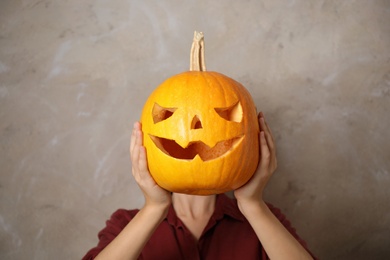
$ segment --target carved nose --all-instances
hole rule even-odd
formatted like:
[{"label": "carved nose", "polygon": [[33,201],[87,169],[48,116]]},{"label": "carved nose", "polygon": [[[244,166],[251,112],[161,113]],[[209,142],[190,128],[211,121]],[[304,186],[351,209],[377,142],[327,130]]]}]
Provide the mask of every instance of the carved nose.
[{"label": "carved nose", "polygon": [[192,120],[191,125],[191,129],[202,129],[203,127],[201,121],[197,115],[195,115]]}]

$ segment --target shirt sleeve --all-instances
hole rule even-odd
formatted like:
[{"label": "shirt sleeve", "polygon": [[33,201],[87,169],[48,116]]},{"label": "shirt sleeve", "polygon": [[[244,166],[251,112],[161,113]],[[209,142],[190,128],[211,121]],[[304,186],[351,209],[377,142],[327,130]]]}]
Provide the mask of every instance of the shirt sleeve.
[{"label": "shirt sleeve", "polygon": [[[297,241],[306,249],[313,258],[314,259],[318,259],[318,258],[314,256],[310,250],[308,249],[307,244],[297,233],[295,228],[293,227],[291,223],[281,211],[281,210],[268,203],[267,204],[267,205],[271,211],[277,218],[281,223]],[[266,252],[263,252],[263,257],[265,253]]]},{"label": "shirt sleeve", "polygon": [[120,209],[113,213],[110,219],[106,221],[106,227],[99,232],[98,235],[99,241],[97,246],[89,250],[86,255],[81,260],[91,260],[95,258],[111,241],[115,239],[115,238],[133,218],[138,212],[138,210],[128,210]]}]

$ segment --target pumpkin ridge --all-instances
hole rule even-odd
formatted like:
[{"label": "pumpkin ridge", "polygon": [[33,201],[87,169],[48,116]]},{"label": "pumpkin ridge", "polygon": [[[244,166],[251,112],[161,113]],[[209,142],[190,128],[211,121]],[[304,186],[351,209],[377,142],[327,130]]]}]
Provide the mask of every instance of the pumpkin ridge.
[{"label": "pumpkin ridge", "polygon": [[[218,73],[214,72],[211,72],[207,74],[209,75],[218,83],[220,91],[222,88],[224,100],[225,107],[227,103],[228,103],[226,99],[226,92],[224,86],[219,79],[219,78],[220,75],[224,76],[225,75]],[[215,75],[216,73],[217,75]],[[221,74],[219,75],[217,74]]]}]

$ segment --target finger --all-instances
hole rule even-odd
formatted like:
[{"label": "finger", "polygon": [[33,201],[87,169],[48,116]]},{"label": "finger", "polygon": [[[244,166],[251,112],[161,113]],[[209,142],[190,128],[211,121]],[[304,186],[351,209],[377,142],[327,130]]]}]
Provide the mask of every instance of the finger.
[{"label": "finger", "polygon": [[272,133],[267,124],[267,128],[270,130],[268,132],[270,137],[268,143],[269,141],[269,144],[271,152],[271,159],[270,159],[273,169],[276,169],[277,165],[276,151],[276,147],[274,139]]},{"label": "finger", "polygon": [[264,133],[267,129],[265,122],[264,117],[260,117],[258,118],[259,122],[260,131],[264,131]]},{"label": "finger", "polygon": [[272,156],[276,158],[276,148],[273,136],[271,131],[270,128],[265,120],[264,116],[263,112],[259,113],[259,119],[260,129],[264,131],[267,142],[272,155]]},{"label": "finger", "polygon": [[264,115],[262,112],[260,116],[261,116],[260,121],[264,121],[260,123],[265,130],[265,135],[270,151],[270,165],[273,170],[275,170],[277,166],[276,151],[276,147],[273,135],[272,136],[272,132],[268,124],[265,120]]},{"label": "finger", "polygon": [[259,128],[260,126],[260,131],[264,131],[265,129],[264,128],[265,126],[261,124],[261,118],[264,118],[264,116],[262,112],[259,112],[258,116]]},{"label": "finger", "polygon": [[270,152],[266,139],[264,131],[261,131],[260,134],[260,150],[261,154],[260,165],[261,168],[268,168],[268,167],[270,160]]},{"label": "finger", "polygon": [[130,152],[131,154],[133,150],[135,145],[136,133],[136,123],[134,123],[130,139]]},{"label": "finger", "polygon": [[140,148],[142,145],[142,133],[141,131],[136,129],[135,131],[135,135],[133,151],[132,150],[131,156],[132,164],[138,169],[139,160],[140,152]]},{"label": "finger", "polygon": [[272,138],[268,129],[269,129],[266,125],[265,119],[262,116],[259,120],[259,123],[261,131],[263,131],[265,135],[265,137],[269,146],[270,146],[271,151],[273,147],[274,147]]},{"label": "finger", "polygon": [[268,132],[271,137],[273,142],[275,141],[273,140],[275,140],[271,130],[269,126],[269,125],[265,119],[263,120],[265,120],[265,124]]},{"label": "finger", "polygon": [[139,142],[140,138],[142,141],[142,133],[141,131],[137,131],[136,138],[137,136],[135,147],[134,166],[133,175],[141,189],[144,189],[141,187],[152,186],[156,184],[150,173],[148,169],[147,161],[146,150],[144,146],[142,146],[142,142]]},{"label": "finger", "polygon": [[259,120],[262,118],[264,119],[265,123],[263,127],[265,128],[263,130],[268,132],[271,136],[274,141],[274,138],[271,130],[266,120],[263,112],[260,112],[258,116]]},{"label": "finger", "polygon": [[145,147],[141,146],[142,147],[139,147],[139,162],[138,166],[140,171],[143,172],[148,172],[147,159],[146,155],[146,151]]},{"label": "finger", "polygon": [[258,116],[259,120],[262,119],[264,119],[264,124],[263,124],[259,127],[262,127],[261,131],[262,130],[266,132],[269,133],[273,140],[274,140],[271,130],[266,120],[265,119],[264,113],[262,112],[260,112]]},{"label": "finger", "polygon": [[264,131],[266,135],[270,135],[272,139],[272,134],[268,125],[266,121],[263,113],[261,112],[260,112],[258,117],[260,129],[260,131]]}]

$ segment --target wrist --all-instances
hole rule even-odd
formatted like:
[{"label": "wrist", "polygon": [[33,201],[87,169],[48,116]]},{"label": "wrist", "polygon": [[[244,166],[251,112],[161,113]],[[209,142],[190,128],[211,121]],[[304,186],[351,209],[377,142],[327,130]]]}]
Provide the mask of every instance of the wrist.
[{"label": "wrist", "polygon": [[265,202],[261,199],[256,199],[258,200],[251,200],[237,201],[238,206],[242,214],[248,219],[252,217],[253,216],[257,216],[269,210],[268,207]]},{"label": "wrist", "polygon": [[140,212],[142,211],[146,215],[155,217],[162,221],[166,216],[167,216],[170,204],[171,203],[158,204],[152,203],[148,203],[146,202],[142,209],[141,208]]}]

